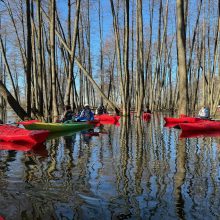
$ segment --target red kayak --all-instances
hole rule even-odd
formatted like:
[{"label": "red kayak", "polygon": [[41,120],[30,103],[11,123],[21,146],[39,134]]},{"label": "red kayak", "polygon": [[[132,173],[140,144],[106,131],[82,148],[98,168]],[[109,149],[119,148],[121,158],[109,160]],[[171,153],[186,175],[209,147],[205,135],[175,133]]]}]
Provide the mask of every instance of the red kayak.
[{"label": "red kayak", "polygon": [[46,139],[49,134],[49,131],[45,130],[28,130],[9,125],[0,125],[0,139],[1,141],[12,142],[26,142],[34,144],[41,143],[43,143]]},{"label": "red kayak", "polygon": [[195,123],[203,121],[205,121],[205,120],[200,118],[194,117],[189,117],[185,116],[187,117],[174,118],[170,117],[164,117],[165,122],[168,123]]},{"label": "red kayak", "polygon": [[120,118],[120,116],[114,115],[103,114],[101,115],[96,115],[94,116],[95,120],[99,120],[101,124],[103,122],[117,123]]},{"label": "red kayak", "polygon": [[220,122],[214,121],[202,120],[202,122],[192,123],[180,123],[179,125],[183,132],[184,131],[194,131],[192,132],[197,131],[220,131]]}]

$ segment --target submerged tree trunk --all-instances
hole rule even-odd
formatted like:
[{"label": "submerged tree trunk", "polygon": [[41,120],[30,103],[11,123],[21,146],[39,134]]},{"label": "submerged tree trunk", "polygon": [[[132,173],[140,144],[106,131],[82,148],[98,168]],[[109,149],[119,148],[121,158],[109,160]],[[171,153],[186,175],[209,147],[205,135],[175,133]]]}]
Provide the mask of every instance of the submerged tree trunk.
[{"label": "submerged tree trunk", "polygon": [[123,111],[123,115],[130,115],[130,101],[131,99],[129,93],[129,83],[130,79],[129,70],[129,0],[126,0],[125,5],[125,22],[124,27],[125,25],[124,42],[124,89],[123,87],[124,93],[124,103],[122,103]]},{"label": "submerged tree trunk", "polygon": [[27,91],[26,95],[27,111],[27,113],[30,117],[31,113],[31,82],[32,62],[32,44],[31,39],[32,35],[31,26],[31,21],[30,4],[30,0],[26,0],[26,4],[27,28],[27,59],[26,76]]},{"label": "submerged tree trunk", "polygon": [[39,101],[38,108],[41,115],[45,114],[44,113],[43,106],[43,59],[42,46],[43,48],[42,41],[42,17],[40,7],[41,9],[41,0],[38,0],[37,3],[37,8],[38,26],[38,77],[39,93]]},{"label": "submerged tree trunk", "polygon": [[178,0],[176,1],[177,5],[177,41],[178,59],[178,63],[179,83],[179,90],[178,113],[181,114],[187,114],[187,106],[188,102],[187,91],[187,78],[186,59],[186,36],[185,32],[184,13],[184,0]]},{"label": "submerged tree trunk", "polygon": [[137,0],[137,4],[136,25],[136,32],[137,40],[136,38],[137,46],[137,65],[136,87],[137,94],[136,105],[137,117],[140,117],[142,112],[144,96],[144,70],[143,51],[143,26],[142,7],[142,0]]},{"label": "submerged tree trunk", "polygon": [[50,42],[51,64],[51,70],[52,78],[51,76],[52,84],[52,121],[54,121],[55,122],[58,118],[57,99],[56,88],[56,74],[55,55],[55,16],[56,0],[51,0],[51,5],[50,11],[51,15],[50,26]]}]

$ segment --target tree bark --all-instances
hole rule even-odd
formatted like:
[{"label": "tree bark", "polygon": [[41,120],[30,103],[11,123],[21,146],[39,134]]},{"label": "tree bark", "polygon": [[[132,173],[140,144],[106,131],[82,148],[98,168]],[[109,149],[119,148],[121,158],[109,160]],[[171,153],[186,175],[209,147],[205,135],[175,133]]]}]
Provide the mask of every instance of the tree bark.
[{"label": "tree bark", "polygon": [[136,30],[137,54],[137,68],[136,66],[137,70],[136,84],[137,98],[136,103],[137,107],[136,112],[137,110],[137,117],[140,117],[142,112],[144,96],[144,69],[143,50],[143,26],[142,7],[142,0],[137,0],[136,5],[137,3],[136,24]]},{"label": "tree bark", "polygon": [[177,41],[178,59],[178,63],[179,83],[179,95],[178,110],[179,114],[187,114],[187,106],[188,102],[187,91],[187,79],[186,60],[186,36],[185,32],[184,13],[184,0],[178,0],[176,1],[177,9]]},{"label": "tree bark", "polygon": [[31,38],[32,33],[31,28],[31,21],[30,4],[30,0],[26,0],[26,7],[27,31],[27,60],[26,77],[27,90],[26,97],[27,109],[27,113],[30,117],[31,113],[31,84],[32,62],[32,45]]},{"label": "tree bark", "polygon": [[51,5],[50,12],[51,16],[50,25],[50,45],[51,65],[51,69],[52,91],[52,121],[54,121],[55,122],[58,118],[57,100],[56,87],[56,71],[55,54],[55,16],[56,0],[51,0]]}]

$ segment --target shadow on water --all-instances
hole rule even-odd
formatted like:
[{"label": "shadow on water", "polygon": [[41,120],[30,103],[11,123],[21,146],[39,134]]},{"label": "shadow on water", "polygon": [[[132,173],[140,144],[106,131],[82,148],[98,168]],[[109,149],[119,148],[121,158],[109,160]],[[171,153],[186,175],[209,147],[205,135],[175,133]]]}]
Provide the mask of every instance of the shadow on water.
[{"label": "shadow on water", "polygon": [[9,219],[220,219],[220,205],[220,166],[220,137],[185,138],[179,139],[180,130],[172,128],[165,128],[162,114],[156,113],[147,122],[140,119],[124,117],[120,119],[120,126],[108,125],[103,125],[87,131],[59,135],[47,140],[45,146],[46,154],[8,150],[0,150],[0,215]]}]

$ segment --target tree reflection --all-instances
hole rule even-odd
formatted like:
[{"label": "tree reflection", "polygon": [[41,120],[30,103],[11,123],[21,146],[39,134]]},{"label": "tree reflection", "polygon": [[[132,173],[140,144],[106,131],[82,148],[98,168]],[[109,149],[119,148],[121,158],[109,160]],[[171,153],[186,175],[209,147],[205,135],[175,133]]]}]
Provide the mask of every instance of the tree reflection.
[{"label": "tree reflection", "polygon": [[141,182],[143,170],[143,130],[140,117],[139,119],[138,117],[136,121],[136,127],[135,125],[136,131],[136,165],[135,182],[136,192],[137,194],[141,194],[142,192],[141,186]]},{"label": "tree reflection", "polygon": [[180,219],[185,219],[184,206],[184,201],[181,188],[184,183],[185,179],[186,171],[185,167],[186,163],[186,149],[185,151],[186,144],[186,140],[184,139],[185,140],[180,140],[176,147],[176,172],[174,175],[174,195],[176,202],[176,210],[177,214]]},{"label": "tree reflection", "polygon": [[120,151],[121,149],[120,156],[121,174],[119,174],[119,179],[123,180],[122,181],[124,194],[127,195],[128,195],[128,181],[127,170],[129,154],[129,143],[128,145],[129,139],[130,125],[130,121],[129,117],[122,117],[121,123],[120,138]]}]

